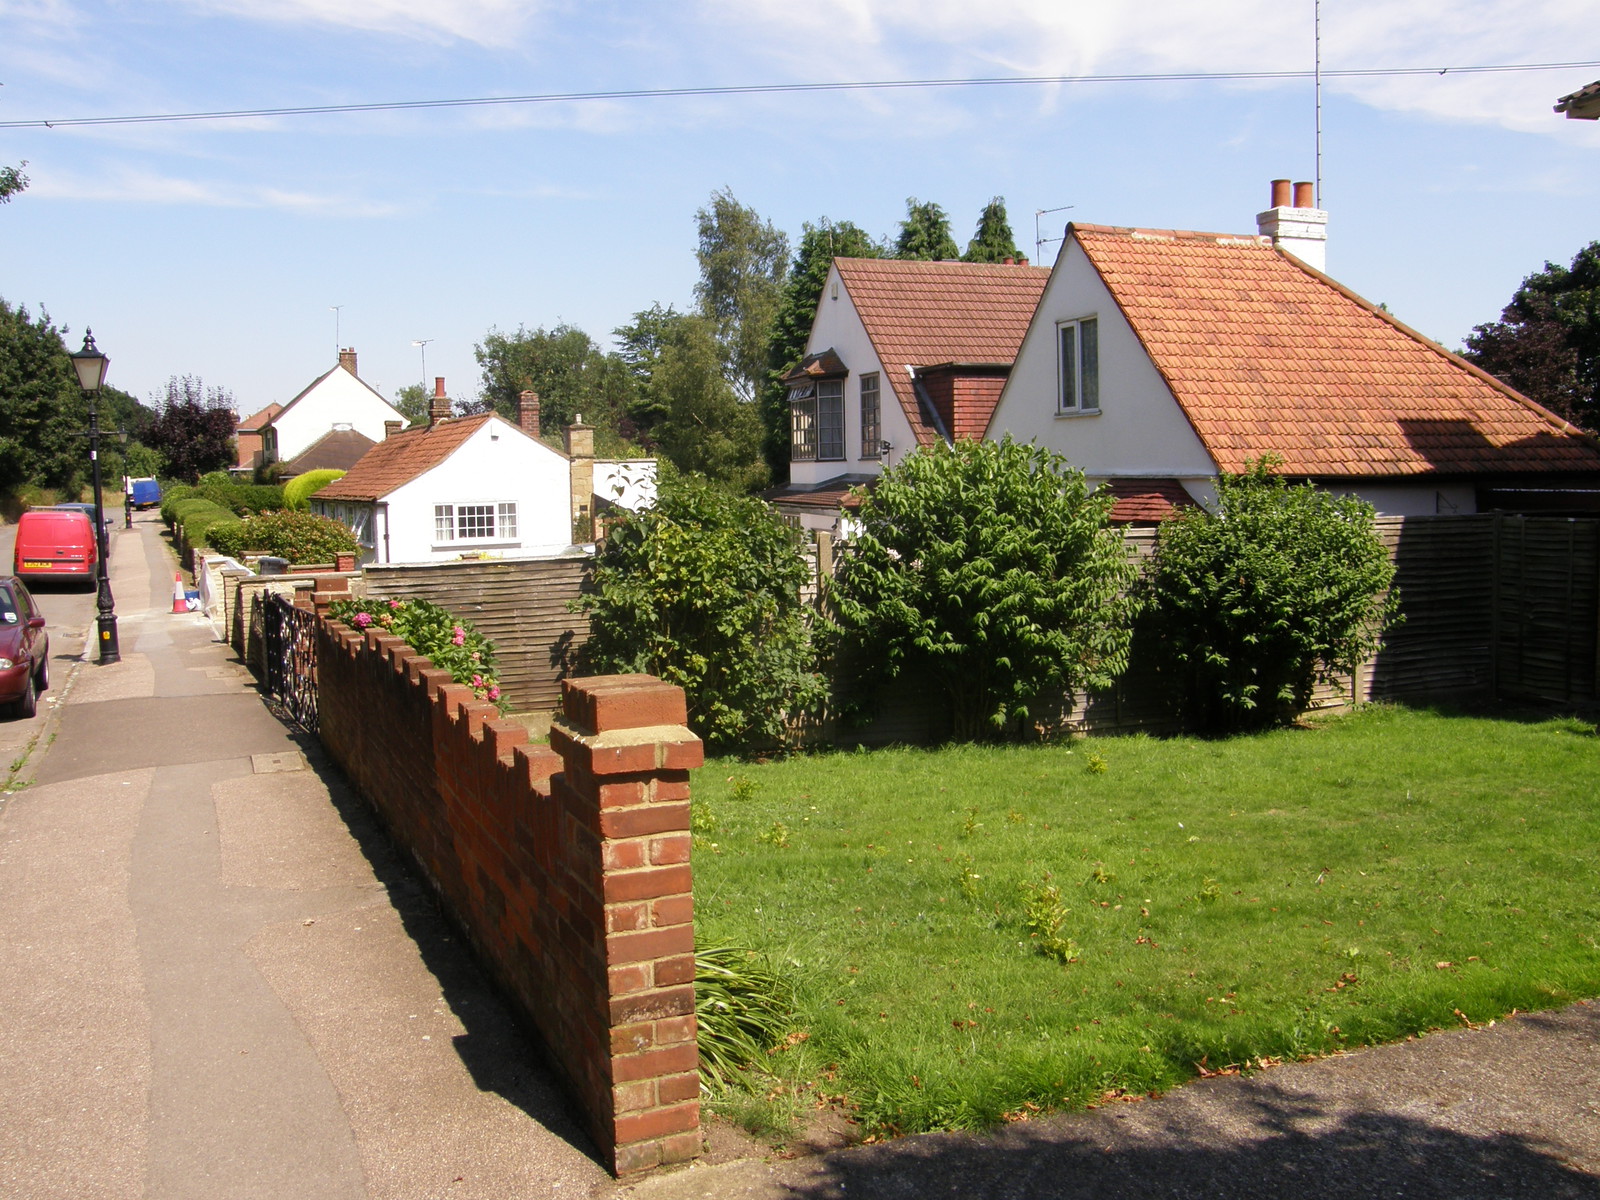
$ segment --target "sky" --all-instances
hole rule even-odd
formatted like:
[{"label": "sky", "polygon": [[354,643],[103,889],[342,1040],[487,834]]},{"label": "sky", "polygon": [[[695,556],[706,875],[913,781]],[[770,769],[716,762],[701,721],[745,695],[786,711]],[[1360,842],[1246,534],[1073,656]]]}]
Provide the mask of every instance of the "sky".
[{"label": "sky", "polygon": [[[844,220],[892,237],[911,197],[941,204],[963,246],[989,198],[1003,195],[1020,248],[1050,265],[1066,221],[1253,234],[1273,178],[1317,175],[1315,91],[1310,79],[1149,79],[1193,73],[1311,72],[1316,56],[1313,0],[984,0],[0,0],[0,166],[25,162],[31,186],[0,209],[0,297],[67,326],[72,349],[88,325],[111,360],[108,382],[148,402],[176,374],[228,389],[243,414],[290,399],[353,346],[362,378],[384,393],[443,375],[449,395],[467,400],[481,387],[474,349],[488,331],[576,324],[609,348],[612,330],[654,303],[693,306],[697,212],[722,188],[798,240],[804,221]],[[1551,111],[1556,99],[1600,78],[1600,0],[1324,0],[1321,16],[1321,203],[1329,214],[1328,273],[1449,348],[1499,312],[1523,277],[1600,237],[1600,122],[1567,120]],[[44,121],[403,102],[845,82],[1042,78],[1072,82],[551,100],[533,103],[46,127]],[[1576,64],[1548,70],[1469,72],[1462,67]]]}]

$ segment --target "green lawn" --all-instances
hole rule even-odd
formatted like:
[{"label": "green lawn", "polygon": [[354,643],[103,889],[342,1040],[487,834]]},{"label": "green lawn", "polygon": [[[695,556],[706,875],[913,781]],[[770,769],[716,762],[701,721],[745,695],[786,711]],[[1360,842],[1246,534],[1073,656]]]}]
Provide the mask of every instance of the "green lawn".
[{"label": "green lawn", "polygon": [[771,1060],[789,1083],[847,1097],[871,1132],[983,1126],[1016,1114],[1096,1102],[1106,1093],[1162,1090],[1206,1070],[1320,1053],[1600,994],[1600,738],[1577,720],[1520,723],[1375,707],[1299,729],[1220,742],[1108,737],[1052,746],[835,753],[758,765],[717,759],[695,774],[695,890],[700,938],[760,949],[794,981],[802,1039]]}]

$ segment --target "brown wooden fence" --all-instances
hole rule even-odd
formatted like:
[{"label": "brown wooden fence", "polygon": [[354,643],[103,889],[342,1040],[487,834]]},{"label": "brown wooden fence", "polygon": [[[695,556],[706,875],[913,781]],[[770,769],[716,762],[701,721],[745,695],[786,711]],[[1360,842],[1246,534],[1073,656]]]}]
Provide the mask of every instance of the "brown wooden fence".
[{"label": "brown wooden fence", "polygon": [[364,572],[364,594],[377,598],[421,598],[436,604],[469,621],[497,647],[499,685],[515,711],[555,710],[561,704],[561,680],[574,674],[576,653],[589,635],[588,615],[569,611],[568,603],[578,597],[587,583],[591,560],[586,554],[547,559],[495,560],[396,565],[368,565]]}]

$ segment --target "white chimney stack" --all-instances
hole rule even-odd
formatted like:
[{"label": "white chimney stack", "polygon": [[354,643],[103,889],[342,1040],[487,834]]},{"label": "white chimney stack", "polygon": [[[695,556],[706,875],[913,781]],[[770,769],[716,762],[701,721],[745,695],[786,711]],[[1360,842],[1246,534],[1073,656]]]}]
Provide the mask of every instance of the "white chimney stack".
[{"label": "white chimney stack", "polygon": [[1274,244],[1319,271],[1326,271],[1327,212],[1315,207],[1312,184],[1308,182],[1294,182],[1292,193],[1289,179],[1272,180],[1271,208],[1257,215],[1258,232],[1271,238]]}]

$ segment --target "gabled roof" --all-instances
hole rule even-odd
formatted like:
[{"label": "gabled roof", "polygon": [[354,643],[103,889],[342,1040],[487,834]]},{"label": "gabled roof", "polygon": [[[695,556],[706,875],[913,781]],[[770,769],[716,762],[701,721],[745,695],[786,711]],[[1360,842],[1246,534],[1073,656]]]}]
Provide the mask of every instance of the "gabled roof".
[{"label": "gabled roof", "polygon": [[772,503],[831,511],[859,508],[860,498],[853,494],[854,489],[864,487],[870,490],[877,482],[877,476],[861,474],[847,474],[834,477],[807,488],[776,487],[763,492],[763,498]]},{"label": "gabled roof", "polygon": [[1109,517],[1111,522],[1117,524],[1154,524],[1166,519],[1181,509],[1195,507],[1196,503],[1179,481],[1172,478],[1112,480],[1104,485],[1106,491],[1115,498]]},{"label": "gabled roof", "polygon": [[1331,478],[1600,470],[1600,443],[1261,237],[1072,224],[1067,232],[1099,274],[1217,466],[1236,473],[1265,452],[1279,456],[1285,475]]},{"label": "gabled roof", "polygon": [[343,364],[339,363],[315,379],[286,404],[280,407],[267,423],[275,422],[278,417],[291,408],[337,372],[344,371],[382,403],[393,410],[398,418],[402,415],[372,387],[353,373],[348,371]]},{"label": "gabled roof", "polygon": [[236,432],[242,434],[254,434],[259,432],[260,428],[283,410],[283,406],[273,401],[257,412],[248,417],[241,419],[238,423]]},{"label": "gabled roof", "polygon": [[1568,118],[1579,119],[1600,119],[1600,81],[1596,81],[1579,90],[1560,98],[1554,107],[1554,111],[1558,113],[1565,112]]},{"label": "gabled roof", "polygon": [[841,258],[833,262],[869,337],[890,386],[921,446],[940,440],[940,432],[918,399],[908,368],[955,362],[1009,366],[1014,360],[1050,273],[1048,269],[1029,266]]},{"label": "gabled roof", "polygon": [[316,493],[317,500],[377,501],[442,463],[494,417],[488,413],[442,421],[431,427],[419,427],[397,433],[377,443],[341,478],[327,485]]},{"label": "gabled roof", "polygon": [[290,477],[313,470],[324,469],[348,470],[378,443],[359,431],[347,428],[331,430],[319,438],[298,455],[281,466],[280,477]]}]

